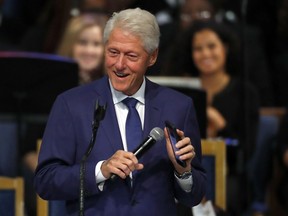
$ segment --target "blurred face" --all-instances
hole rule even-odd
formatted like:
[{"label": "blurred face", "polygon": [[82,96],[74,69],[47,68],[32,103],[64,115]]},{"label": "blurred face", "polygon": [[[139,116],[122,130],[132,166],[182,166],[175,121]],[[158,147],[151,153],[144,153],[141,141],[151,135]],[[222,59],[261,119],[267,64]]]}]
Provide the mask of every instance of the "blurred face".
[{"label": "blurred face", "polygon": [[224,71],[226,62],[226,51],[227,53],[226,47],[217,35],[217,34],[212,31],[207,29],[208,30],[202,30],[195,34],[193,39],[192,40],[192,57],[194,62],[200,73],[200,74],[205,75],[211,74]]},{"label": "blurred face", "polygon": [[182,6],[181,9],[181,16],[180,14],[181,21],[181,25],[183,29],[185,29],[190,26],[193,21],[197,20],[208,19],[212,18],[213,14],[213,8],[210,2],[206,0],[186,0]]},{"label": "blurred face", "polygon": [[120,91],[127,95],[132,95],[137,92],[141,85],[143,81],[145,73],[148,67],[154,64],[157,58],[157,50],[150,54],[147,53],[142,44],[142,41],[137,37],[129,33],[118,28],[115,28],[111,33],[109,38],[105,47],[105,63],[106,71],[111,81],[113,87],[118,91]]},{"label": "blurred face", "polygon": [[80,71],[85,71],[88,73],[100,67],[101,63],[103,62],[104,54],[104,47],[102,43],[102,32],[99,26],[93,26],[83,30],[80,34],[78,39],[76,43],[73,48],[73,58],[77,61],[78,65],[79,63]]}]

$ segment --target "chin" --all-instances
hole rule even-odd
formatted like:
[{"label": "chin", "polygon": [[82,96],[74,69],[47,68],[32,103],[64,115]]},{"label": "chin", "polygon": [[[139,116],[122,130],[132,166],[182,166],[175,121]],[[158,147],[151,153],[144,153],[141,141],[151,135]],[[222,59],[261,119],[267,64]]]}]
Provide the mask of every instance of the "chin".
[{"label": "chin", "polygon": [[114,80],[115,81],[111,80],[112,85],[114,89],[121,92],[125,91],[126,87],[125,89],[125,84],[120,83]]}]

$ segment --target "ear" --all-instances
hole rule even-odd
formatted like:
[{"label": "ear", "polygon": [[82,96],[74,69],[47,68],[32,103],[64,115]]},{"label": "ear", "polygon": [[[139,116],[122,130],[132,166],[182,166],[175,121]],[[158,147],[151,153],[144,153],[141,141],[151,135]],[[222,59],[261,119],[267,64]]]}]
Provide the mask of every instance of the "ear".
[{"label": "ear", "polygon": [[149,62],[149,66],[150,66],[154,65],[157,59],[158,55],[158,48],[155,50],[154,50],[150,56]]}]

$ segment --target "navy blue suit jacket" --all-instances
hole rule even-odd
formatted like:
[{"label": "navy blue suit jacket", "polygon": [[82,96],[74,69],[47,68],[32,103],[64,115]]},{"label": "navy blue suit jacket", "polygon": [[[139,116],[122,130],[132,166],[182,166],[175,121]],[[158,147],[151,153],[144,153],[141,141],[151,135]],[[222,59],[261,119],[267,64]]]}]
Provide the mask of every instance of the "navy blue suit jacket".
[{"label": "navy blue suit jacket", "polygon": [[128,182],[119,178],[114,181],[106,180],[103,192],[99,190],[95,178],[95,166],[99,161],[107,159],[123,146],[111,93],[107,76],[90,84],[74,88],[65,92],[58,96],[51,110],[45,131],[39,157],[39,163],[35,175],[34,183],[36,190],[43,199],[59,199],[66,200],[67,210],[67,215],[78,215],[79,201],[79,176],[80,162],[88,146],[92,134],[91,129],[95,101],[98,99],[102,105],[107,104],[105,118],[101,121],[94,147],[86,163],[85,186],[88,194],[85,200],[85,216],[105,215],[109,216],[118,215],[135,215],[139,216],[143,215],[162,216],[176,215],[175,198],[184,204],[190,206],[198,204],[205,193],[206,176],[201,164],[201,149],[199,132],[195,112],[191,98],[173,90],[153,83],[146,78],[144,132],[142,137],[147,137],[154,127],[164,128],[164,120],[171,120],[177,127],[185,132],[185,136],[189,136],[196,151],[196,157],[192,160],[193,186],[192,191],[188,193],[180,188],[173,175],[174,170],[168,156],[164,139],[153,146],[140,160],[144,165],[144,169],[139,172],[131,188]]}]

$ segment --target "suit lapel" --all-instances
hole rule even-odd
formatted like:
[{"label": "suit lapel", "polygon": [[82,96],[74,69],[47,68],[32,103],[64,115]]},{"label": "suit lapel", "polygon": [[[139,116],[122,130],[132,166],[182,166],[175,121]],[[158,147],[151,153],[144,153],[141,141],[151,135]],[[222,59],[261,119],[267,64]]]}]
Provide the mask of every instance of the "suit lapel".
[{"label": "suit lapel", "polygon": [[158,101],[157,92],[157,86],[147,79],[146,78],[146,83],[145,102],[145,111],[144,130],[144,137],[147,137],[152,129],[155,127],[159,127],[160,123],[160,117],[161,115],[159,107],[161,107],[161,106]]},{"label": "suit lapel", "polygon": [[106,110],[105,116],[101,123],[100,127],[102,127],[105,134],[107,138],[108,142],[112,148],[114,152],[120,149],[123,149],[123,145],[116,115],[114,104],[112,99],[111,92],[109,84],[108,77],[106,77],[102,79],[102,81],[96,86],[96,90],[99,95],[100,93],[101,103],[102,103],[107,105]]}]

